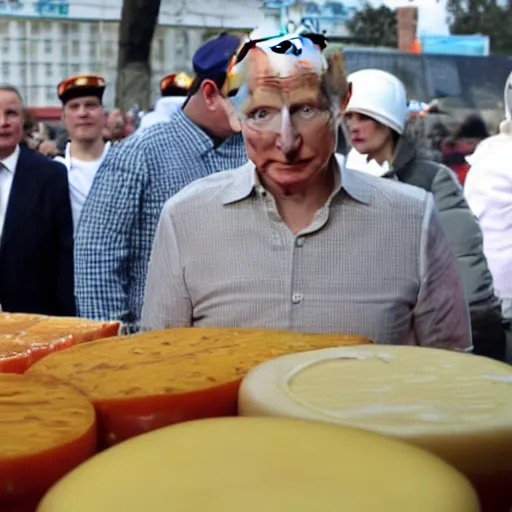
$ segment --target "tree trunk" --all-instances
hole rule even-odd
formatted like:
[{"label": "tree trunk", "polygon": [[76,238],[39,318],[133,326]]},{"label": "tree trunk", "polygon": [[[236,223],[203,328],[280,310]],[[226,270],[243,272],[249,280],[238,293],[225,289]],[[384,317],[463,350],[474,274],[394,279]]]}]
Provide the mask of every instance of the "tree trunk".
[{"label": "tree trunk", "polygon": [[151,106],[151,48],[153,38],[158,19],[161,0],[123,0],[122,14],[119,32],[119,44],[118,67],[116,94],[116,107],[126,111],[135,105],[144,110],[149,110]]}]

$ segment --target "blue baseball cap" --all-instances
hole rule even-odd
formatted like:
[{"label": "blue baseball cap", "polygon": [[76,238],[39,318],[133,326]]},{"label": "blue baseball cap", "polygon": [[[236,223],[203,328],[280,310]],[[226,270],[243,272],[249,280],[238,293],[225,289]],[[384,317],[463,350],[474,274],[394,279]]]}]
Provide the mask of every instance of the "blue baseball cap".
[{"label": "blue baseball cap", "polygon": [[215,39],[209,41],[202,45],[195,53],[192,60],[193,68],[196,74],[201,77],[210,77],[221,73],[226,72],[232,56],[240,44],[240,38],[226,33],[222,33]]}]

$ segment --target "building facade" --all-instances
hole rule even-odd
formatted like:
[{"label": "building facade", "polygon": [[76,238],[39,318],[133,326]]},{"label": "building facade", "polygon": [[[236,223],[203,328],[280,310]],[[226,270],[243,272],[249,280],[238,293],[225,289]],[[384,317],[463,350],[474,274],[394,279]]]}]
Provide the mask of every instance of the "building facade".
[{"label": "building facade", "polygon": [[[106,78],[108,85],[105,95],[105,105],[110,108],[114,106],[119,24],[121,15],[122,0],[45,0],[41,1],[11,0],[0,0],[0,82],[18,87],[29,107],[46,107],[59,106],[56,90],[57,84],[67,76],[82,73],[98,73]],[[263,15],[260,0],[211,0],[204,2],[197,0],[162,0],[159,21],[152,47],[153,90],[158,96],[158,82],[165,74],[178,70],[191,71],[191,58],[195,50],[209,37],[224,30],[245,32],[261,22]]]}]

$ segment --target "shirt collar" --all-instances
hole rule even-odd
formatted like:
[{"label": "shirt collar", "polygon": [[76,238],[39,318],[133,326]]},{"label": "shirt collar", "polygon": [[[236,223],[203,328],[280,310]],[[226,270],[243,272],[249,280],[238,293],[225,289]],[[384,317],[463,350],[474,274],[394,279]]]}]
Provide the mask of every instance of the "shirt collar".
[{"label": "shirt collar", "polygon": [[[353,199],[364,204],[370,204],[373,193],[373,189],[368,185],[364,179],[359,176],[357,172],[350,171],[346,169],[344,156],[335,154],[336,165],[340,178],[336,187],[331,196],[333,198],[343,191]],[[254,163],[249,161],[237,170],[231,183],[224,193],[223,198],[223,204],[226,205],[240,201],[250,196],[253,191],[263,192]]]},{"label": "shirt collar", "polygon": [[181,133],[186,134],[185,140],[187,140],[187,146],[194,150],[194,154],[203,155],[214,150],[215,151],[224,154],[231,154],[233,146],[239,146],[242,142],[242,134],[235,134],[216,147],[215,143],[209,135],[192,121],[184,112],[180,107],[173,115],[170,122],[176,125],[173,127]]},{"label": "shirt collar", "polygon": [[0,160],[0,165],[1,163],[6,170],[13,174],[15,174],[14,173],[16,169],[20,153],[20,149],[19,145],[17,145],[13,153],[6,158],[2,160]]}]

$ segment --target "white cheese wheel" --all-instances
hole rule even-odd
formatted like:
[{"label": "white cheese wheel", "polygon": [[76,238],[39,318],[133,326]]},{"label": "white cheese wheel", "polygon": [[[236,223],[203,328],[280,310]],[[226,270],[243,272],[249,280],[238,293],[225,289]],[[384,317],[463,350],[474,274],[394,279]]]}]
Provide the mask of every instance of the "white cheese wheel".
[{"label": "white cheese wheel", "polygon": [[495,496],[493,512],[512,508],[512,367],[483,357],[437,349],[405,346],[369,346],[334,348],[283,356],[257,366],[244,378],[239,393],[239,414],[243,416],[278,416],[326,422],[369,430],[410,442],[436,454],[468,476],[486,499],[496,495],[503,497],[499,509]]},{"label": "white cheese wheel", "polygon": [[325,424],[284,419],[235,417],[188,422],[160,429],[134,438],[111,448],[94,457],[66,476],[49,491],[38,508],[38,512],[169,512],[339,512],[343,510],[354,512],[384,511],[403,512],[479,512],[479,506],[475,492],[465,478],[438,458],[413,446],[367,432]]}]

